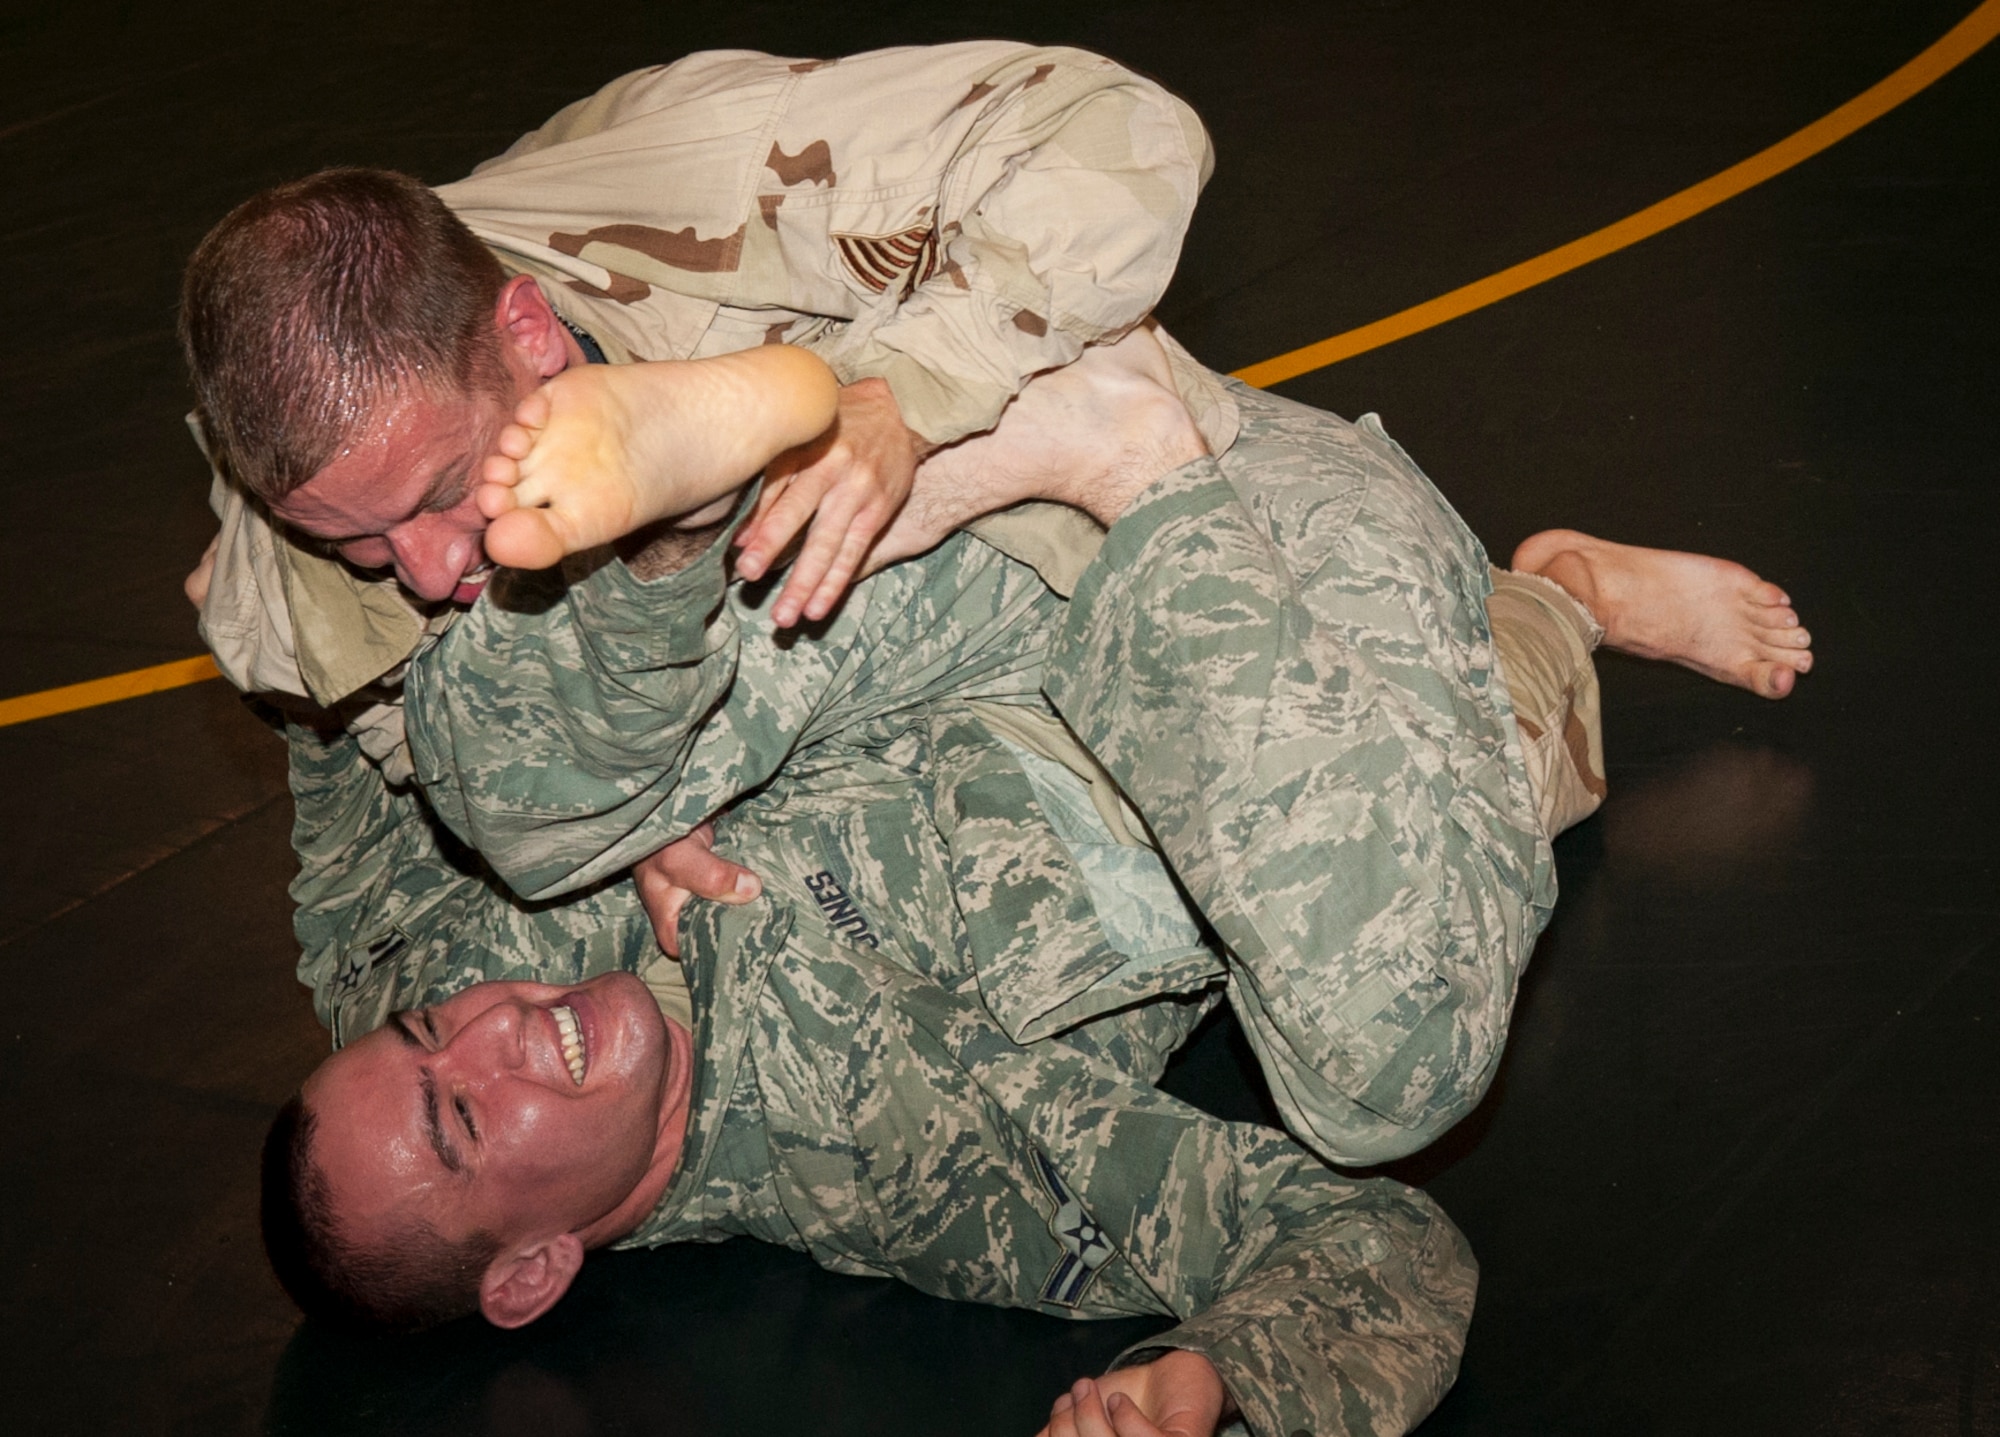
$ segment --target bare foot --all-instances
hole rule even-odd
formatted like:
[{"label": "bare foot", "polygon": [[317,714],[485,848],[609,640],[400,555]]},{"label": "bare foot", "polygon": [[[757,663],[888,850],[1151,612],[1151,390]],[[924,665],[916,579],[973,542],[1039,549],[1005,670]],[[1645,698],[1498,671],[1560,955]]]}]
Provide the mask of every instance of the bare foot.
[{"label": "bare foot", "polygon": [[1811,639],[1783,591],[1737,563],[1710,556],[1621,545],[1569,530],[1550,530],[1531,536],[1513,553],[1512,568],[1551,578],[1582,603],[1605,628],[1608,647],[1644,658],[1670,660],[1717,680],[1775,700],[1789,695],[1797,679],[1812,668]]},{"label": "bare foot", "polygon": [[1068,503],[1109,525],[1155,480],[1208,452],[1205,444],[1174,387],[1165,352],[1143,325],[1113,344],[1087,347],[1076,362],[1034,377],[1012,401],[993,430],[933,453],[919,466],[908,504],[871,556],[871,569],[929,548],[962,523],[1032,498]]},{"label": "bare foot", "polygon": [[833,421],[838,384],[822,360],[802,349],[774,344],[706,360],[578,366],[564,371],[523,399],[482,467],[477,503],[491,522],[484,539],[489,557],[512,568],[546,568],[569,554],[614,540],[658,519],[705,519],[703,511],[732,496],[779,453],[818,435]]}]

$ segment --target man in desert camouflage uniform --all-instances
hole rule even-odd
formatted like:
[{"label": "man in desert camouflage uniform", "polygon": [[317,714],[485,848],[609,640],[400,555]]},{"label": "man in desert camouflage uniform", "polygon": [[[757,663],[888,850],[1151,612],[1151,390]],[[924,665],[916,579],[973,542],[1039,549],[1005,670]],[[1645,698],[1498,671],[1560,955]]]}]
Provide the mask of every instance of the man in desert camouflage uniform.
[{"label": "man in desert camouflage uniform", "polygon": [[[1213,161],[1194,111],[1156,85],[1094,54],[995,41],[881,51],[827,62],[736,52],[703,53],[616,79],[438,193],[512,274],[531,276],[563,321],[581,331],[585,357],[615,362],[709,357],[777,340],[812,348],[844,383],[886,381],[901,421],[928,447],[988,429],[1029,376],[1073,361],[1086,345],[1124,332],[1150,312],[1170,280],[1195,202]],[[223,521],[201,626],[224,671],[245,690],[303,696],[329,709],[399,669],[423,634],[449,621],[408,602],[445,556],[421,555],[406,589],[386,578],[368,580],[268,520],[217,472],[211,498]],[[1039,505],[1035,515],[993,521],[1031,562],[1045,562],[1089,527],[1074,512]],[[1232,433],[1215,378],[1176,352],[1176,377],[1212,448],[1226,448]],[[394,728],[373,747],[396,765]],[[450,555],[471,564],[477,547]]]}]

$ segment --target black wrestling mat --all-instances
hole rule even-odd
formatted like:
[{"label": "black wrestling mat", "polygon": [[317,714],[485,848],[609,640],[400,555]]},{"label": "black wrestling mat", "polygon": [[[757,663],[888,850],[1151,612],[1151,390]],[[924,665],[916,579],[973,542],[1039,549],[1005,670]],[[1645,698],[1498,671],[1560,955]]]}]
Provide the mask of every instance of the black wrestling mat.
[{"label": "black wrestling mat", "polygon": [[[1840,144],[1690,221],[1527,293],[1281,386],[1348,417],[1377,410],[1496,554],[1554,524],[1737,558],[1787,587],[1814,635],[1817,670],[1777,705],[1659,666],[1603,659],[1611,802],[1557,845],[1563,896],[1523,987],[1507,1062],[1487,1103],[1440,1144],[1395,1169],[1439,1199],[1479,1253],[1482,1291],[1460,1379],[1425,1434],[2000,1433],[2000,971],[1991,552],[2000,524],[1991,420],[2000,386],[2000,55],[1987,50]],[[1837,109],[1946,33],[1973,1],[1405,0],[807,5],[776,1],[324,5],[13,0],[0,9],[0,228],[11,279],[0,298],[0,561],[11,576],[0,698],[41,692],[198,654],[180,582],[213,531],[172,332],[179,266],[207,226],[250,191],[329,163],[376,163],[444,182],[615,73],[711,46],[822,56],[890,44],[996,35],[1092,47],[1156,76],[1201,110],[1220,157],[1161,318],[1200,359],[1229,371],[1371,322],[1566,244],[1711,176]],[[9,1432],[379,1434],[1031,1433],[1060,1388],[1148,1330],[949,1305],[742,1243],[593,1260],[577,1292],[540,1326],[506,1335],[469,1323],[394,1345],[304,1328],[265,1270],[254,1229],[256,1148],[265,1122],[325,1047],[293,968],[283,745],[219,682],[0,727],[0,970],[11,1012],[0,1032],[0,1422]],[[1238,1038],[1218,1024],[1179,1063],[1178,1090],[1236,1117],[1263,1111]]]}]

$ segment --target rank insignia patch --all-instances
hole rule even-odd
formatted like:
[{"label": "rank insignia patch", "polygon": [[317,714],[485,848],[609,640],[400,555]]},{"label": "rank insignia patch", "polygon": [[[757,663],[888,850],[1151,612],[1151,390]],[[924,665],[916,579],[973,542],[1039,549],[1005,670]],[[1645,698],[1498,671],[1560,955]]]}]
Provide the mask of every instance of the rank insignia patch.
[{"label": "rank insignia patch", "polygon": [[1048,1224],[1063,1253],[1045,1281],[1040,1292],[1041,1300],[1073,1309],[1079,1305],[1098,1271],[1117,1256],[1117,1249],[1040,1150],[1033,1151],[1038,1173],[1056,1208]]},{"label": "rank insignia patch", "polygon": [[879,295],[894,287],[905,297],[937,272],[939,259],[938,236],[928,217],[905,230],[891,235],[871,236],[835,233],[831,237],[848,272],[867,289]]}]

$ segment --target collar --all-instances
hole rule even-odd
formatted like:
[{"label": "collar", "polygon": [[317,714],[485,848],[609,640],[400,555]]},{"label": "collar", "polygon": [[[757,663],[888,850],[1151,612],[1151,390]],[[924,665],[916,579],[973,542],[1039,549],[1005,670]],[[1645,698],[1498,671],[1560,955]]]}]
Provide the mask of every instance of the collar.
[{"label": "collar", "polygon": [[559,313],[557,318],[576,340],[587,361],[593,364],[603,364],[608,362],[605,354],[598,342],[588,332]]}]

